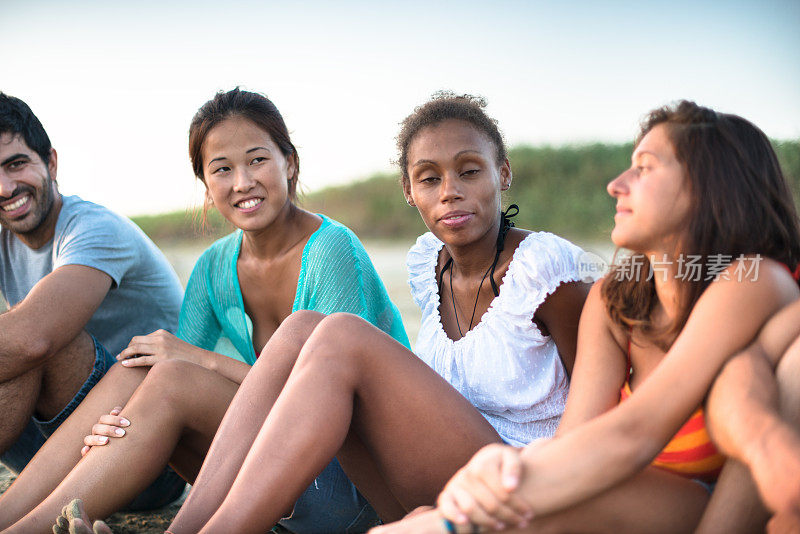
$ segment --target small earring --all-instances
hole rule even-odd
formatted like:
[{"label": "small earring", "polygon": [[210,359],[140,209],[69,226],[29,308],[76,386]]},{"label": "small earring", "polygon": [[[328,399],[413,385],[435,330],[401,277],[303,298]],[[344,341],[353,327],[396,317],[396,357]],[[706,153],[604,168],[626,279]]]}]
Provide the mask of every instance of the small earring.
[{"label": "small earring", "polygon": [[416,206],[415,205],[412,200],[407,198],[406,201],[407,199],[407,204],[412,207]]}]

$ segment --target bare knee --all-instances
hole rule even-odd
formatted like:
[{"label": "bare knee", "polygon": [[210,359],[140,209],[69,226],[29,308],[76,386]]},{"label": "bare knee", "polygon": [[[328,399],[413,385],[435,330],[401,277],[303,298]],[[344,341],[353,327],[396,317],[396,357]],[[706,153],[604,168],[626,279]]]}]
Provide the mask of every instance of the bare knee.
[{"label": "bare knee", "polygon": [[280,344],[284,353],[287,345],[294,347],[297,352],[299,351],[309,338],[315,329],[326,317],[324,314],[310,310],[300,310],[293,313],[282,322],[267,344],[267,348],[270,344]]},{"label": "bare knee", "polygon": [[0,453],[7,451],[18,439],[29,422],[34,413],[41,386],[41,369],[34,369],[20,376],[0,384],[0,409],[4,413],[0,423]]},{"label": "bare knee", "polygon": [[800,388],[800,337],[792,343],[783,356],[776,370],[776,377],[778,384],[781,412],[796,424],[800,423]]},{"label": "bare knee", "polygon": [[326,316],[318,325],[309,339],[309,343],[326,345],[344,353],[351,354],[369,344],[371,336],[381,331],[360,317],[349,313],[340,312]]},{"label": "bare knee", "polygon": [[202,367],[193,363],[177,359],[171,359],[158,362],[150,368],[140,387],[134,397],[143,397],[165,408],[174,406],[198,394],[198,388],[202,388],[202,378],[198,380],[197,373]]},{"label": "bare knee", "polygon": [[43,354],[41,361],[41,367],[45,374],[45,379],[48,375],[60,377],[73,376],[82,384],[91,372],[94,366],[96,355],[94,340],[87,332],[81,331],[73,340],[63,347],[52,353]]},{"label": "bare knee", "polygon": [[95,344],[91,336],[82,330],[73,340],[47,360],[42,367],[42,373],[41,390],[36,409],[41,417],[47,419],[53,417],[61,411],[79,391],[92,373],[95,366],[96,356]]},{"label": "bare knee", "polygon": [[362,353],[365,346],[369,347],[369,330],[377,330],[371,325],[356,315],[346,313],[336,313],[323,318],[316,327],[305,345],[298,361],[298,367],[310,365],[326,365],[334,362],[337,371],[353,371],[363,362]]},{"label": "bare knee", "polygon": [[311,310],[299,310],[294,312],[281,323],[281,328],[294,329],[301,331],[308,332],[309,335],[319,323],[327,317],[325,314]]}]

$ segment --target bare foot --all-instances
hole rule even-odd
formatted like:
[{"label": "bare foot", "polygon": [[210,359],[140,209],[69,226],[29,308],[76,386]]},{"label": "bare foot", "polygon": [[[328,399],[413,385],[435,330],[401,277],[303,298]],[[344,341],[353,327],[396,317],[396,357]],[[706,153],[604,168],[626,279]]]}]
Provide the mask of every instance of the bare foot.
[{"label": "bare foot", "polygon": [[54,534],[113,534],[110,528],[102,521],[96,521],[90,530],[91,521],[87,515],[80,499],[75,499],[62,509],[61,515],[57,518],[56,523],[53,527]]}]

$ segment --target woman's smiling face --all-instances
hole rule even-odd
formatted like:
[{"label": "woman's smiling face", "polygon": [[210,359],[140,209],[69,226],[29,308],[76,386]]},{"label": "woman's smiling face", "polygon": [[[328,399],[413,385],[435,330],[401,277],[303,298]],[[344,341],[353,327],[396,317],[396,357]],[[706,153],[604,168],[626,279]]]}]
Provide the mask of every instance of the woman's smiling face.
[{"label": "woman's smiling face", "polygon": [[289,180],[295,169],[291,160],[286,158],[267,132],[248,119],[240,116],[233,116],[221,122],[212,128],[205,140],[202,150],[203,174],[209,198],[224,217],[237,227],[247,231],[261,230],[274,222],[278,216],[291,202],[289,195]]},{"label": "woman's smiling face", "polygon": [[408,201],[417,207],[427,227],[443,242],[453,245],[465,245],[476,241],[499,224],[500,194],[510,185],[511,173],[508,162],[497,163],[497,149],[489,137],[469,123],[461,120],[447,120],[420,130],[409,144],[408,157],[408,179],[404,181],[404,192]]}]

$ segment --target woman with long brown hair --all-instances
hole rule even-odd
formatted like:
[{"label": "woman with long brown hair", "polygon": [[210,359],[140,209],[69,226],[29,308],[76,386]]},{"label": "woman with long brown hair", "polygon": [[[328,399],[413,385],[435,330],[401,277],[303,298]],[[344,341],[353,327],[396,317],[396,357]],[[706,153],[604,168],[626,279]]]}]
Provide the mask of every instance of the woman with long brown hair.
[{"label": "woman with long brown hair", "polygon": [[683,101],[673,106],[658,109],[647,115],[633,153],[631,167],[608,184],[608,191],[617,201],[613,242],[633,252],[592,288],[582,315],[574,376],[565,414],[555,438],[520,450],[505,446],[486,447],[452,479],[438,499],[439,509],[381,528],[379,532],[466,532],[492,528],[534,517],[522,532],[690,532],[699,526],[707,505],[713,504],[713,519],[703,520],[702,527],[712,532],[760,530],[765,519],[757,513],[749,517],[748,482],[738,464],[726,460],[709,437],[703,403],[725,363],[750,344],[770,316],[800,296],[797,279],[800,256],[800,232],[791,194],[767,136],[747,120]]}]

